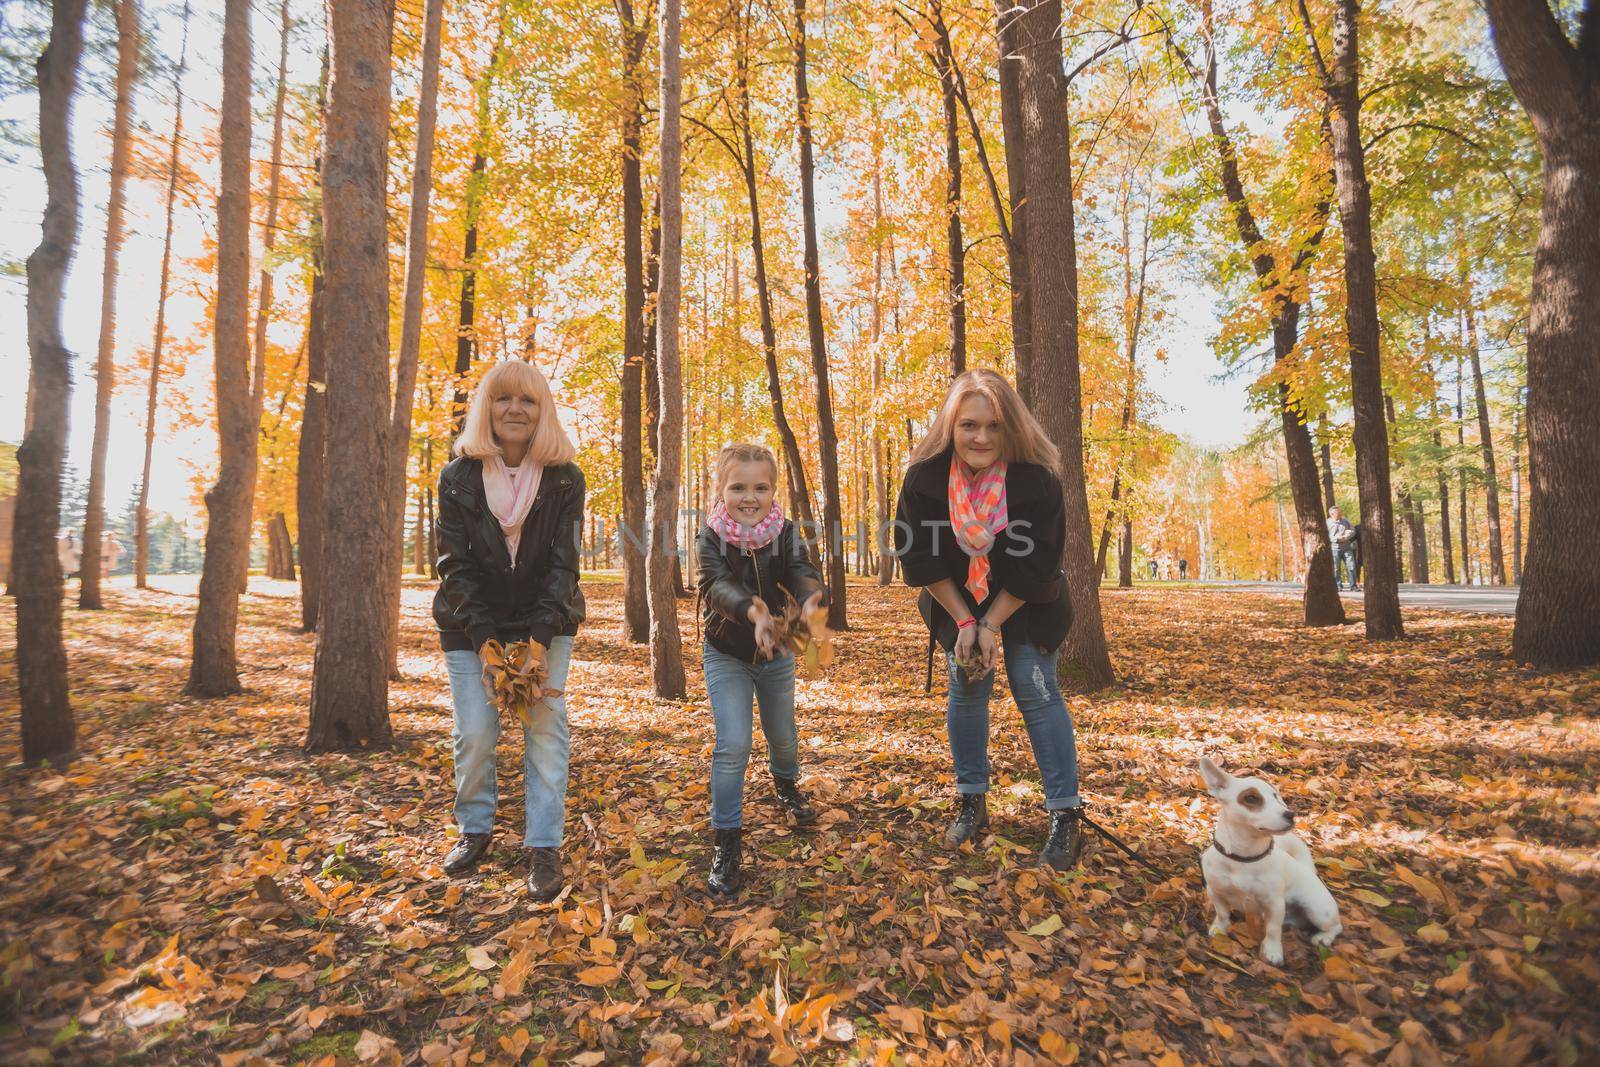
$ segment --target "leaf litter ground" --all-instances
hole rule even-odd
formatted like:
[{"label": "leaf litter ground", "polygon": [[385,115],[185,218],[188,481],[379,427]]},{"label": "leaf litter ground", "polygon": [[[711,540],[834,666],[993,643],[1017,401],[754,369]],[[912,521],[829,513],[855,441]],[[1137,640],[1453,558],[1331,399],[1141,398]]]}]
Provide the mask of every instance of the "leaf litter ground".
[{"label": "leaf litter ground", "polygon": [[[851,621],[828,676],[797,686],[804,775],[823,817],[808,833],[784,825],[758,740],[744,808],[751,887],[734,907],[704,897],[711,722],[696,661],[683,705],[649,697],[646,650],[622,644],[616,579],[594,576],[567,690],[573,741],[565,852],[571,892],[551,907],[532,907],[523,890],[520,735],[501,738],[501,808],[493,857],[468,878],[444,877],[452,792],[448,688],[422,585],[407,587],[403,679],[391,688],[395,751],[311,757],[302,754],[313,639],[296,631],[296,587],[257,579],[241,607],[242,696],[203,703],[183,697],[194,589],[177,578],[150,592],[114,587],[104,613],[66,613],[82,756],[65,769],[19,767],[13,602],[0,606],[0,802],[0,1058],[7,1062],[427,1063],[502,1062],[1045,1063],[1582,1062],[1600,1045],[1599,891],[1600,672],[1541,675],[1508,662],[1510,620],[1414,610],[1404,642],[1369,644],[1358,626],[1308,632],[1294,602],[1255,594],[1165,589],[1105,592],[1119,686],[1072,701],[1085,792],[1094,814],[1147,857],[1156,875],[1093,838],[1080,871],[1049,878],[1030,868],[1046,827],[1036,770],[1013,703],[996,695],[991,836],[954,854],[938,843],[953,802],[940,691],[922,693],[924,638],[908,590],[852,584]],[[1197,859],[1214,814],[1192,767],[1201,753],[1272,776],[1294,808],[1344,917],[1345,933],[1328,953],[1289,933],[1282,969],[1259,962],[1255,927],[1210,939]]]}]

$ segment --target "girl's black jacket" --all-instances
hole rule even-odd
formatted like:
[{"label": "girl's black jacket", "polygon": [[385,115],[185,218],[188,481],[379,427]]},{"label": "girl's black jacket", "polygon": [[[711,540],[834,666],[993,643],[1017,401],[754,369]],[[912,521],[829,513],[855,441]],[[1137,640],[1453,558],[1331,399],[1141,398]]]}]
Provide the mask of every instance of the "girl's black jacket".
[{"label": "girl's black jacket", "polygon": [[757,594],[774,614],[780,612],[790,597],[802,603],[823,587],[820,574],[810,560],[794,524],[787,519],[767,547],[745,551],[727,541],[708,525],[703,525],[696,538],[699,594],[706,642],[719,651],[751,663],[756,662],[757,650],[753,625],[748,621],[748,610]]},{"label": "girl's black jacket", "polygon": [[506,642],[532,639],[548,647],[555,635],[574,635],[585,616],[585,602],[578,584],[580,538],[586,484],[580,468],[570,463],[546,468],[522,530],[515,567],[510,557],[505,537],[486,500],[481,460],[460,456],[442,469],[439,485],[437,529],[439,586],[432,607],[444,650],[478,650],[491,636]]},{"label": "girl's black jacket", "polygon": [[1001,627],[1005,638],[1026,640],[1049,651],[1061,646],[1071,625],[1072,613],[1061,563],[1065,540],[1065,522],[1059,478],[1047,468],[1030,462],[1009,462],[1006,478],[1007,527],[1000,532],[990,550],[989,596],[980,604],[966,586],[970,557],[957,541],[950,519],[948,485],[952,453],[949,448],[937,456],[912,465],[906,473],[897,504],[894,543],[907,586],[923,587],[918,606],[933,639],[945,650],[952,650],[958,630],[955,621],[925,587],[947,577],[953,580],[975,616],[980,618],[1002,588],[1024,602]]}]

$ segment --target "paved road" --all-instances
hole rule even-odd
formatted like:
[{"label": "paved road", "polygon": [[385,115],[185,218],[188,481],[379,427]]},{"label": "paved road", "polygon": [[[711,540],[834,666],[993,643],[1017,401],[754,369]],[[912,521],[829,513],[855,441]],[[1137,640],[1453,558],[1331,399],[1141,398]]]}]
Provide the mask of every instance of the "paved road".
[{"label": "paved road", "polygon": [[[1417,607],[1466,612],[1514,615],[1519,587],[1503,586],[1421,585],[1404,583],[1400,587],[1400,600],[1402,607]],[[1301,596],[1303,585],[1293,582],[1253,582],[1238,581],[1208,583],[1223,588]],[[1359,602],[1362,594],[1358,591],[1341,593],[1345,600]]]}]

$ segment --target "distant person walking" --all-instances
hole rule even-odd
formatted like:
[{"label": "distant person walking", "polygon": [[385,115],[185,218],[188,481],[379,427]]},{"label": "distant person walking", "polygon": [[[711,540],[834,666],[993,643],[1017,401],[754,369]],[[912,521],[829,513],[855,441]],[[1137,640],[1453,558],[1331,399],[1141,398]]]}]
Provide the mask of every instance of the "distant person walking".
[{"label": "distant person walking", "polygon": [[1179,580],[1186,580],[1187,576],[1187,558],[1180,558],[1179,563]]},{"label": "distant person walking", "polygon": [[1358,523],[1353,525],[1354,537],[1352,544],[1354,559],[1353,573],[1354,579],[1352,588],[1360,589],[1363,564],[1363,547],[1362,525]]},{"label": "distant person walking", "polygon": [[1336,505],[1329,509],[1327,527],[1335,558],[1336,586],[1341,589],[1345,588],[1343,575],[1348,575],[1349,589],[1356,589],[1358,580],[1356,546],[1356,529],[1342,515],[1341,509]]},{"label": "distant person walking", "polygon": [[1158,573],[1158,562],[1154,559],[1150,559],[1148,562],[1150,576],[1151,580],[1156,580]]}]

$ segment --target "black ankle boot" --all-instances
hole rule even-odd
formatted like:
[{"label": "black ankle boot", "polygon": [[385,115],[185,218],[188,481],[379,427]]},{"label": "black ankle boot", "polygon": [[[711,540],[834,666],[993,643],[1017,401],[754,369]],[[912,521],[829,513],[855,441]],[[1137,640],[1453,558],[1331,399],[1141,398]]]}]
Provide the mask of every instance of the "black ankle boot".
[{"label": "black ankle boot", "polygon": [[976,840],[988,823],[986,801],[986,794],[960,794],[959,799],[959,806],[956,817],[944,835],[944,842],[947,847],[954,848],[969,840]]},{"label": "black ankle boot", "polygon": [[1078,808],[1050,811],[1050,827],[1048,836],[1040,855],[1040,865],[1049,867],[1059,871],[1069,870],[1077,865],[1081,849],[1081,825]]},{"label": "black ankle boot", "polygon": [[536,847],[531,850],[530,870],[527,880],[527,887],[532,898],[537,903],[546,903],[558,897],[564,887],[560,849],[555,847]]},{"label": "black ankle boot", "polygon": [[463,833],[443,862],[443,869],[449,875],[461,874],[474,868],[488,851],[491,841],[491,834]]},{"label": "black ankle boot", "polygon": [[738,894],[744,885],[741,867],[742,833],[741,828],[715,829],[715,839],[708,882],[708,888],[713,896],[729,898]]},{"label": "black ankle boot", "polygon": [[815,823],[817,819],[817,813],[795,780],[774,776],[775,793],[780,803],[788,813],[793,816],[797,825],[803,826]]}]

